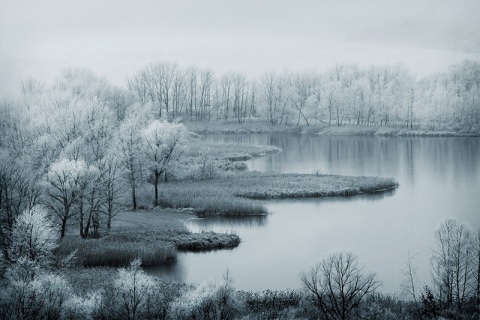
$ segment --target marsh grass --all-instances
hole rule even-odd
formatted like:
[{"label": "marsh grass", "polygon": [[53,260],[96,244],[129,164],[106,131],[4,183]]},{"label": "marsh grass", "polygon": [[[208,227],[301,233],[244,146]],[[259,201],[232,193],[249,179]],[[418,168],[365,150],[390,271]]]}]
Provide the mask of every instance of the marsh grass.
[{"label": "marsh grass", "polygon": [[369,126],[346,123],[341,126],[324,124],[320,123],[307,125],[272,125],[266,121],[262,120],[255,120],[240,124],[236,122],[209,123],[201,122],[186,122],[187,127],[194,132],[202,134],[216,133],[231,134],[271,133],[304,133],[313,134],[317,133],[327,135],[375,135],[398,136],[478,136],[479,127],[472,127],[471,130],[460,130],[454,127],[431,128],[425,125],[417,125],[415,129],[410,129],[403,126],[387,126],[369,125]]},{"label": "marsh grass", "polygon": [[154,236],[146,234],[140,235],[134,235],[130,232],[124,232],[121,234],[108,235],[102,238],[96,239],[84,239],[77,237],[69,236],[64,239],[57,250],[57,255],[60,257],[66,256],[71,252],[76,251],[75,265],[86,267],[100,267],[98,266],[113,267],[126,266],[133,260],[137,258],[141,259],[144,266],[153,265],[165,264],[176,260],[176,250],[174,244],[170,242],[161,240]]},{"label": "marsh grass", "polygon": [[350,196],[367,193],[373,193],[387,190],[397,187],[397,182],[393,179],[389,178],[371,177],[361,177],[330,175],[313,174],[261,174],[256,183],[235,192],[235,196],[253,199],[259,199],[263,200],[270,199],[300,198],[313,197],[325,197]]},{"label": "marsh grass", "polygon": [[236,216],[245,215],[259,215],[266,214],[267,210],[259,200],[273,199],[315,197],[348,196],[360,194],[377,192],[394,188],[398,185],[394,179],[374,177],[359,177],[313,174],[291,174],[248,172],[243,172],[232,175],[227,175],[206,181],[185,181],[165,184],[161,186],[161,206],[173,208],[193,208],[196,213],[201,216],[218,215]]},{"label": "marsh grass", "polygon": [[273,290],[267,290],[262,292],[240,291],[237,292],[237,296],[243,303],[245,307],[245,313],[257,319],[289,319],[291,315],[299,312],[300,303],[303,297],[303,293],[298,291],[290,290],[281,290],[277,291]]},{"label": "marsh grass", "polygon": [[240,237],[235,234],[230,234],[222,233],[222,234],[211,232],[203,232],[201,233],[185,233],[172,237],[172,239],[176,246],[179,251],[204,251],[221,249],[232,248],[237,247],[240,243]]},{"label": "marsh grass", "polygon": [[456,136],[470,136],[475,135],[470,132],[463,132],[457,131],[451,128],[450,129],[432,130],[426,127],[411,129],[403,127],[387,126],[369,126],[347,125],[341,126],[333,126],[321,128],[317,133],[324,135],[339,135],[348,136],[352,135],[359,136],[373,135],[382,136],[425,136],[434,137],[439,136],[443,137]]},{"label": "marsh grass", "polygon": [[290,125],[272,125],[269,121],[258,119],[252,119],[244,123],[240,124],[236,121],[222,122],[212,122],[190,121],[184,122],[188,129],[199,134],[219,133],[226,134],[239,134],[262,133],[316,133],[321,128],[326,125],[320,124],[311,124],[310,126],[302,125],[297,126],[295,121]]},{"label": "marsh grass", "polygon": [[196,157],[202,148],[208,150],[208,155],[213,158],[222,159],[226,159],[232,161],[245,161],[253,158],[280,152],[283,150],[278,147],[267,145],[257,145],[229,142],[221,142],[201,141],[199,145],[197,141],[195,147],[191,149],[190,154],[191,155]]},{"label": "marsh grass", "polygon": [[240,236],[233,234],[208,232],[192,233],[182,223],[174,224],[157,229],[143,226],[143,222],[155,224],[155,221],[144,221],[147,216],[151,219],[155,219],[155,213],[139,218],[141,222],[134,227],[124,228],[119,228],[108,233],[104,237],[97,239],[84,239],[69,234],[61,241],[59,246],[56,250],[56,254],[59,260],[67,256],[72,252],[77,251],[73,263],[76,267],[115,267],[128,266],[132,260],[139,258],[142,262],[142,266],[149,266],[167,264],[176,260],[177,251],[205,251],[229,248],[234,248],[240,244]]}]

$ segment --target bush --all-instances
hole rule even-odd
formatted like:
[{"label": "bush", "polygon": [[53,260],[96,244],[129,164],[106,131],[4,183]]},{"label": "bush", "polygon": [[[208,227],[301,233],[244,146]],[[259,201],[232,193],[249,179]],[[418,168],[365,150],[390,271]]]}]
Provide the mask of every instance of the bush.
[{"label": "bush", "polygon": [[8,315],[8,319],[59,319],[65,307],[66,302],[73,296],[73,290],[69,283],[64,277],[48,273],[39,273],[33,281],[26,281],[22,279],[10,281],[6,289],[2,292],[0,305],[4,311],[4,315]]},{"label": "bush", "polygon": [[221,319],[234,319],[239,313],[239,309],[235,295],[235,291],[227,281],[224,285],[218,286],[212,283],[207,283],[188,290],[181,296],[171,303],[170,308],[170,319],[196,319],[200,320]]},{"label": "bush", "polygon": [[162,303],[162,293],[153,277],[148,276],[140,267],[142,262],[138,259],[136,259],[131,262],[129,267],[118,270],[117,276],[113,284],[106,288],[107,290],[103,291],[103,299],[100,299],[95,309],[94,317],[98,319],[158,319],[163,317],[165,307]]}]

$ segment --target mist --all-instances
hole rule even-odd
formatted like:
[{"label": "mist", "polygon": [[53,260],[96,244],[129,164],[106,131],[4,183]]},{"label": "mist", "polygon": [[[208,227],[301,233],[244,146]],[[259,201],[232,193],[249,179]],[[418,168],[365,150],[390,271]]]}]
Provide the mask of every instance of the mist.
[{"label": "mist", "polygon": [[222,1],[216,0],[200,1],[112,1],[71,3],[51,0],[39,2],[32,1],[3,3],[0,15],[0,96],[18,94],[21,82],[31,78],[49,81],[65,67],[83,67],[105,76],[114,84],[124,86],[126,78],[148,63],[165,61],[210,68],[216,72],[238,71],[254,78],[267,71],[316,69],[321,71],[338,63],[405,65],[415,73],[424,74],[446,70],[448,66],[466,59],[480,61],[480,26],[476,15],[480,10],[480,2],[471,0],[462,0],[454,3],[445,1],[307,1]]}]

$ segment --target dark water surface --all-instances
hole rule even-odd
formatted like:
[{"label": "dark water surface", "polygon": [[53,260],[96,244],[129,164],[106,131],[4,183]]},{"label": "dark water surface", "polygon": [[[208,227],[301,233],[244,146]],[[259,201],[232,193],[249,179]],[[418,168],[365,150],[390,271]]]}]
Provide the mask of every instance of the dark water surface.
[{"label": "dark water surface", "polygon": [[415,255],[414,260],[418,269],[419,287],[430,281],[430,267],[429,260],[434,243],[434,232],[445,218],[455,218],[471,226],[480,224],[480,138],[400,137],[346,137],[307,135],[261,134],[257,135],[212,135],[205,138],[212,140],[274,145],[283,148],[282,153],[255,159],[248,162],[250,170],[286,172],[313,173],[317,171],[330,174],[395,177],[400,185],[397,190],[377,195],[365,195],[348,198],[333,198],[266,201],[270,216],[238,219],[193,219],[187,224],[192,231],[211,230],[222,232],[235,232],[244,240],[239,247],[232,250],[203,253],[190,253],[180,254],[175,265],[148,270],[149,272],[167,278],[199,283],[210,280],[220,281],[227,268],[234,279],[236,288],[250,290],[300,288],[300,274],[318,261],[334,251],[353,251],[368,270],[375,271],[383,284],[383,292],[397,293],[401,291],[401,270],[408,254]]}]

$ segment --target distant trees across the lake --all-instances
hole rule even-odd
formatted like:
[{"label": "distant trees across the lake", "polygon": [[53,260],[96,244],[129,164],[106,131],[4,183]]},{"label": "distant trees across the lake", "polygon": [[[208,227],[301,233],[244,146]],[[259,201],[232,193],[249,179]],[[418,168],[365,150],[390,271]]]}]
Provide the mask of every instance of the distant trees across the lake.
[{"label": "distant trees across the lake", "polygon": [[195,67],[183,68],[173,63],[160,63],[150,65],[139,71],[128,79],[128,88],[138,101],[155,105],[158,118],[167,113],[172,118],[180,117],[191,120],[226,121],[234,121],[242,123],[253,118],[264,118],[273,125],[308,125],[318,123],[340,126],[346,124],[405,127],[412,129],[420,127],[435,130],[449,129],[468,131],[478,131],[480,123],[480,63],[466,61],[451,67],[448,71],[423,77],[419,77],[403,66],[373,66],[365,68],[354,65],[338,65],[324,72],[307,71],[299,72],[267,73],[256,79],[247,79],[245,74],[232,72],[216,76],[210,69],[200,69]]}]

